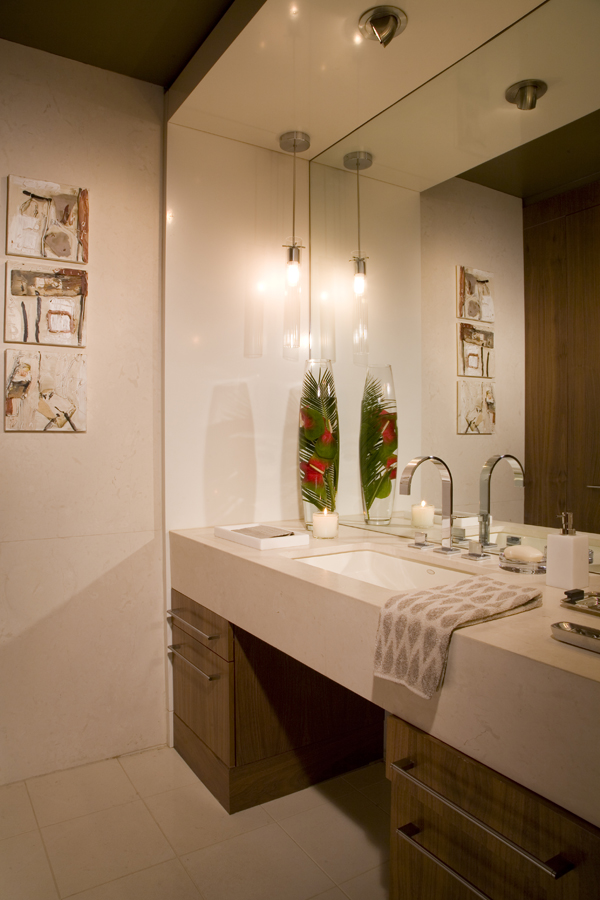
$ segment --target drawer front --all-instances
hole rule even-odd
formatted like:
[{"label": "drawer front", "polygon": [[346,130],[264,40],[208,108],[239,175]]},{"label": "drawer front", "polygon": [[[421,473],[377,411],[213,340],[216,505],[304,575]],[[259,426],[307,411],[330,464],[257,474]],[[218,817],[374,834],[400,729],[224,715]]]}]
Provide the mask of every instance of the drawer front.
[{"label": "drawer front", "polygon": [[231,627],[227,620],[179,592],[173,589],[171,593],[171,608],[168,613],[174,625],[185,631],[197,641],[216,653],[224,659],[229,661],[233,661],[233,635]]},{"label": "drawer front", "polygon": [[174,712],[225,764],[234,766],[233,683],[233,665],[205,647],[177,626],[173,626],[173,640],[172,645]]},{"label": "drawer front", "polygon": [[[394,717],[389,717],[387,762],[410,760],[397,771],[390,769],[393,788],[392,844],[399,866],[406,866],[407,859],[413,860],[412,866],[430,872],[442,868],[420,852],[416,844],[421,845],[493,900],[597,900],[600,877],[600,832],[558,807],[445,744]],[[476,895],[442,869],[435,877],[442,880],[445,886],[440,896],[462,900]],[[537,865],[531,856],[560,870],[562,861],[574,867],[556,879]],[[407,825],[420,830],[412,834],[397,835],[397,828]],[[425,787],[438,793],[442,798],[434,797]],[[416,898],[422,895],[405,893]]]}]

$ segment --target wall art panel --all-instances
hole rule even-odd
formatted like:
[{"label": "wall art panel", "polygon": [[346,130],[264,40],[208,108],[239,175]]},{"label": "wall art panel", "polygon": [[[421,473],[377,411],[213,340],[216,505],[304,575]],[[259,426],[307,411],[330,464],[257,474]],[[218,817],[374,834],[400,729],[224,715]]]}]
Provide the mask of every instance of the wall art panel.
[{"label": "wall art panel", "polygon": [[37,350],[26,348],[6,351],[5,431],[43,432],[59,431],[72,433],[86,431],[86,354],[55,350]]},{"label": "wall art panel", "polygon": [[88,263],[88,239],[89,211],[88,190],[74,186],[23,178],[15,176],[8,176],[7,223],[7,254],[12,255],[84,263]]},{"label": "wall art panel", "polygon": [[491,326],[479,326],[466,322],[458,322],[457,326],[458,356],[458,375],[483,378],[490,378],[495,376],[495,363],[494,332]]},{"label": "wall art panel", "polygon": [[478,269],[457,265],[456,270],[457,294],[457,317],[463,319],[473,319],[491,323],[495,321],[495,309],[493,295],[493,274]]},{"label": "wall art panel", "polygon": [[496,429],[496,417],[495,386],[494,382],[487,380],[465,379],[458,379],[458,409],[457,434],[494,434]]},{"label": "wall art panel", "polygon": [[52,268],[33,264],[16,264],[8,262],[6,268],[6,297],[5,342],[43,344],[78,347],[85,346],[86,335],[87,271],[63,267]]}]

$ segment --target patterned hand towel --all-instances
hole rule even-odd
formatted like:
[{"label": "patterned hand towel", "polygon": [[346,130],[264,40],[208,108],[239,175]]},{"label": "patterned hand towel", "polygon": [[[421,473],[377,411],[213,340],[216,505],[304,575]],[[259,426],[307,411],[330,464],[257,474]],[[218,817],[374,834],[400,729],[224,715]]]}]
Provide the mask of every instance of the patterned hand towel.
[{"label": "patterned hand towel", "polygon": [[541,605],[541,593],[536,587],[513,586],[486,576],[463,579],[457,583],[418,591],[405,592],[389,599],[380,612],[375,659],[375,675],[405,686],[422,697],[430,699],[442,684],[446,666],[451,635],[455,629],[528,610]]}]

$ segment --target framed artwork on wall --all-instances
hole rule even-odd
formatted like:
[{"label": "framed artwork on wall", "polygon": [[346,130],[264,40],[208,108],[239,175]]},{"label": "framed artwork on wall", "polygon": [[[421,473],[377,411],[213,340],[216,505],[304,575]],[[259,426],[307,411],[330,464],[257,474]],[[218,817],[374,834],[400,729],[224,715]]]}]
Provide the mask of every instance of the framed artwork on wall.
[{"label": "framed artwork on wall", "polygon": [[68,350],[41,350],[28,348],[6,350],[5,411],[5,431],[74,433],[86,431],[86,355]]},{"label": "framed artwork on wall", "polygon": [[464,319],[469,319],[492,323],[495,321],[495,310],[493,294],[493,286],[494,274],[457,264],[456,269],[457,301],[457,318]]},{"label": "framed artwork on wall", "polygon": [[23,343],[79,347],[86,346],[86,312],[88,276],[86,270],[63,267],[50,267],[37,264],[15,263],[8,261],[6,267],[5,341],[11,343]]},{"label": "framed artwork on wall", "polygon": [[492,326],[480,326],[473,323],[461,321],[457,323],[458,375],[482,378],[491,378],[495,376],[495,364],[494,331]]},{"label": "framed artwork on wall", "polygon": [[458,379],[457,406],[458,410],[457,421],[457,434],[495,434],[496,418],[495,385],[491,380],[469,379]]},{"label": "framed artwork on wall", "polygon": [[10,175],[8,179],[7,222],[7,238],[6,249],[7,255],[30,257],[65,262],[88,263],[89,200],[87,189],[68,185],[23,178]]}]

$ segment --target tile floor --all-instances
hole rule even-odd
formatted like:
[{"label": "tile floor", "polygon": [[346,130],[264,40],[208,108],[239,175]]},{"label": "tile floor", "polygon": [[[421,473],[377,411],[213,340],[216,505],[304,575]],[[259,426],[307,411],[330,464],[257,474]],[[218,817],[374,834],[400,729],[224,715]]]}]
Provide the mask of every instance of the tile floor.
[{"label": "tile floor", "polygon": [[390,791],[382,763],[376,763],[344,776],[229,817],[173,749],[161,748],[71,769],[0,788],[0,897],[9,900],[217,900],[388,900],[387,868]]}]

